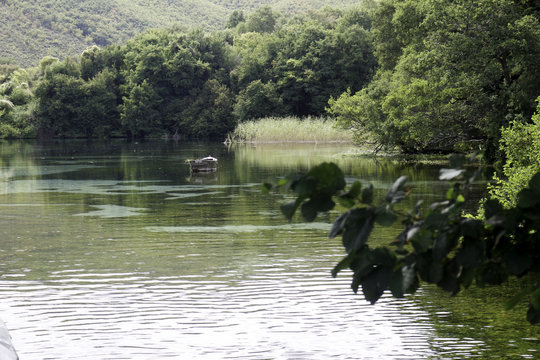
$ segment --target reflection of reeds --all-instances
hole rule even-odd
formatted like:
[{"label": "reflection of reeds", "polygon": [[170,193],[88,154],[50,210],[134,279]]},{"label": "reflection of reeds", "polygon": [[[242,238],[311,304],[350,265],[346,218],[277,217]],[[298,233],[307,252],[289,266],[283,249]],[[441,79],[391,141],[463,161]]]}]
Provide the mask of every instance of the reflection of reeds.
[{"label": "reflection of reeds", "polygon": [[334,162],[343,167],[348,167],[347,164],[359,162],[356,156],[358,154],[357,150],[350,144],[345,144],[337,143],[333,144],[327,143],[323,144],[305,143],[261,143],[257,144],[239,144],[233,147],[235,155],[235,166],[242,168],[250,168],[255,166],[264,168],[275,169],[283,169],[283,171],[289,171],[293,169],[305,171],[311,167],[319,164],[324,161],[329,161]]},{"label": "reflection of reeds", "polygon": [[244,143],[248,142],[255,143],[288,142],[332,143],[340,142],[343,143],[348,143],[352,142],[352,134],[342,129],[336,128],[334,120],[320,117],[309,117],[302,119],[295,117],[287,117],[281,118],[269,117],[266,118],[240,123],[232,133],[228,137],[228,142],[237,142]]}]

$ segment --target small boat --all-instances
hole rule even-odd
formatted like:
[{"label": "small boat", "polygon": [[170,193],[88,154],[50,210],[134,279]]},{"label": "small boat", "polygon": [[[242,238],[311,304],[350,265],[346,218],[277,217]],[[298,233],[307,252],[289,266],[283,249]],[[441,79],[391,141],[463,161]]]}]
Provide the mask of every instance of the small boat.
[{"label": "small boat", "polygon": [[210,156],[200,159],[192,160],[188,160],[191,170],[191,172],[195,173],[198,172],[213,172],[217,171],[217,167],[218,161],[216,158]]}]

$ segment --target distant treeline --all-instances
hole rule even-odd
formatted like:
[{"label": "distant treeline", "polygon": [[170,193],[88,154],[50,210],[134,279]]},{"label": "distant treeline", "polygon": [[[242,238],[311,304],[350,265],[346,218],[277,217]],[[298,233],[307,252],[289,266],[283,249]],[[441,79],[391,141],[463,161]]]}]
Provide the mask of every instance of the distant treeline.
[{"label": "distant treeline", "polygon": [[368,83],[376,66],[370,29],[370,14],[361,10],[340,11],[331,10],[285,19],[268,7],[262,7],[245,19],[242,12],[234,12],[229,21],[227,30],[207,34],[200,30],[173,28],[147,31],[121,46],[91,47],[75,59],[68,58],[62,61],[49,57],[44,58],[37,69],[17,69],[3,64],[2,94],[14,107],[4,104],[0,134],[4,137],[36,136],[43,137],[103,137],[114,136],[141,137],[179,134],[183,137],[224,138],[227,132],[233,130],[238,121],[273,115],[323,115],[330,96],[338,96],[349,88],[356,92]]},{"label": "distant treeline", "polygon": [[0,65],[0,137],[40,136],[45,137],[100,137],[117,136],[138,137],[170,135],[223,138],[238,122],[268,116],[318,116],[331,113],[343,127],[351,129],[360,140],[367,136],[371,141],[408,152],[443,152],[481,148],[493,157],[498,148],[501,128],[515,122],[529,123],[536,107],[535,100],[540,93],[540,8],[534,0],[476,0],[452,2],[440,0],[382,0],[377,6],[344,10],[327,9],[287,18],[268,7],[263,7],[248,15],[236,10],[229,17],[226,30],[209,33],[175,27],[145,32],[121,46],[93,47],[85,50],[79,58],[60,61],[46,56],[37,69],[19,69],[9,64]]}]

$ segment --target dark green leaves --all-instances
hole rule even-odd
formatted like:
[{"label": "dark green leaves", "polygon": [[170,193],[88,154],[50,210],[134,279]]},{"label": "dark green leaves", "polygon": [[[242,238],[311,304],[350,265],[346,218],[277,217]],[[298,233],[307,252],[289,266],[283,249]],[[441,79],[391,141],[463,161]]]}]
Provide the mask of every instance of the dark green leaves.
[{"label": "dark green leaves", "polygon": [[402,176],[396,180],[393,184],[388,191],[386,195],[386,201],[390,204],[395,204],[400,201],[405,197],[406,193],[403,187],[407,179],[405,176]]},{"label": "dark green leaves", "polygon": [[387,207],[383,207],[379,209],[376,213],[376,222],[380,225],[387,227],[391,226],[397,219],[398,218],[397,216],[392,209],[388,206]]},{"label": "dark green leaves", "polygon": [[359,181],[355,181],[348,192],[339,196],[337,199],[340,204],[341,205],[347,208],[351,208],[355,205],[355,201],[357,200],[361,193],[361,184]]},{"label": "dark green leaves", "polygon": [[285,217],[289,220],[291,220],[295,213],[301,203],[301,202],[300,198],[297,199],[281,206],[280,208]]},{"label": "dark green leaves", "polygon": [[336,164],[332,163],[323,163],[315,167],[307,173],[308,179],[313,178],[317,179],[316,188],[317,191],[322,192],[329,194],[334,194],[338,191],[344,189],[346,184],[345,182],[344,175],[340,168]]},{"label": "dark green leaves", "polygon": [[307,221],[313,221],[319,212],[324,212],[334,209],[335,203],[331,198],[344,188],[346,184],[343,173],[334,163],[323,163],[313,168],[305,175],[296,176],[292,177],[284,184],[286,188],[292,189],[297,194],[297,199],[287,204],[281,206],[281,210],[287,219],[291,220],[298,208],[301,206],[301,211],[303,218]]},{"label": "dark green leaves", "polygon": [[362,289],[366,300],[373,304],[381,297],[383,293],[386,289],[390,280],[392,273],[391,269],[379,267],[376,267],[372,272],[362,283]]},{"label": "dark green leaves", "polygon": [[373,187],[370,183],[369,187],[365,188],[362,192],[362,196],[361,201],[363,204],[371,204],[373,201]]},{"label": "dark green leaves", "polygon": [[[505,209],[496,201],[487,201],[484,206],[486,220],[468,218],[462,215],[462,208],[469,179],[465,178],[461,184],[453,184],[443,196],[446,200],[432,203],[424,216],[420,201],[413,209],[404,212],[402,226],[389,246],[370,248],[369,240],[376,225],[383,227],[394,226],[401,215],[393,207],[406,196],[409,190],[405,188],[405,178],[401,177],[393,183],[378,206],[373,204],[373,186],[363,187],[356,181],[346,192],[343,174],[335,165],[324,163],[307,174],[290,178],[285,186],[295,191],[297,198],[281,207],[283,212],[290,220],[299,207],[304,218],[311,222],[319,212],[332,210],[335,205],[334,200],[349,209],[336,218],[329,233],[331,239],[340,235],[347,255],[331,270],[334,277],[342,270],[348,268],[353,272],[351,287],[354,293],[361,289],[367,301],[374,304],[386,290],[390,290],[394,297],[403,297],[405,293],[413,292],[419,287],[419,279],[434,284],[453,295],[475,282],[478,286],[499,285],[513,275],[522,276],[530,272],[540,272],[538,248],[540,229],[540,209],[537,205],[540,192],[540,173],[531,180],[529,189],[522,191],[523,198],[516,208]],[[540,289],[536,286],[518,294],[508,302],[511,306],[528,295],[531,303],[526,317],[532,323],[540,322]],[[442,173],[444,178],[451,178],[462,175],[462,171],[449,170]]]},{"label": "dark green leaves", "polygon": [[325,212],[333,209],[335,205],[330,196],[320,195],[322,196],[317,196],[311,197],[308,201],[303,203],[301,208],[301,212],[304,219],[309,222],[314,221],[316,217],[318,212]]},{"label": "dark green leaves", "polygon": [[343,228],[342,242],[345,248],[348,253],[358,251],[365,243],[368,239],[374,226],[375,216],[374,210],[370,208],[356,208],[350,211]]}]

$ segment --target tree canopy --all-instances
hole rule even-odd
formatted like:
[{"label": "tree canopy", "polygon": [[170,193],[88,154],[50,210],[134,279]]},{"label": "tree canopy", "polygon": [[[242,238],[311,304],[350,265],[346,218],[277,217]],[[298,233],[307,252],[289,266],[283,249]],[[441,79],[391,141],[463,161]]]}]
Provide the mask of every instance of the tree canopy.
[{"label": "tree canopy", "polygon": [[[223,31],[209,33],[177,26],[165,29],[150,30],[129,40],[125,45],[104,47],[92,46],[83,51],[79,57],[60,60],[46,56],[35,71],[34,90],[25,98],[22,93],[5,98],[16,105],[32,102],[35,117],[19,115],[19,122],[32,121],[28,125],[39,137],[99,137],[122,136],[137,138],[177,134],[186,138],[211,138],[224,139],[238,122],[271,115],[323,115],[329,98],[340,94],[348,88],[359,90],[368,83],[376,65],[369,25],[369,14],[362,10],[328,10],[287,18],[268,7],[263,7],[244,17],[240,12],[233,15],[234,28]],[[13,132],[6,131],[4,136],[14,136]]]},{"label": "tree canopy", "polygon": [[384,0],[373,14],[372,31],[379,67],[373,81],[366,87],[357,92],[346,92],[331,103],[331,110],[340,120],[343,126],[370,133],[381,143],[390,147],[396,146],[407,152],[454,151],[481,145],[488,148],[486,155],[493,158],[498,145],[499,129],[514,119],[530,119],[535,107],[534,100],[540,93],[540,66],[537,60],[540,56],[540,22],[532,3],[509,0],[482,0],[451,2],[436,0],[408,1]]}]

